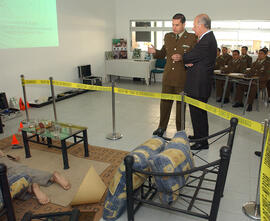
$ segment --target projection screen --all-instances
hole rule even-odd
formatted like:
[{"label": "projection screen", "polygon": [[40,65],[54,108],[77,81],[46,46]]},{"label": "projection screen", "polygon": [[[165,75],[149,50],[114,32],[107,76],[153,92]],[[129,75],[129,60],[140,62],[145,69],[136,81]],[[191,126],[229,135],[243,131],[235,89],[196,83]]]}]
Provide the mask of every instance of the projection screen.
[{"label": "projection screen", "polygon": [[56,0],[0,0],[0,48],[4,49],[11,48],[21,48],[44,47],[57,47],[59,43],[58,42],[58,34],[57,15]]}]

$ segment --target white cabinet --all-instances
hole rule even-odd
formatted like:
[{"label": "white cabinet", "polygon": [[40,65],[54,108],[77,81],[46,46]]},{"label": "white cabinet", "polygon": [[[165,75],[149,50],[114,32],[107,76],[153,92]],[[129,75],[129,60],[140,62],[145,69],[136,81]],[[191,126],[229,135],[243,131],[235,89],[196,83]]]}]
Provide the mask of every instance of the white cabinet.
[{"label": "white cabinet", "polygon": [[155,60],[142,60],[122,59],[113,60],[105,60],[105,73],[107,78],[111,75],[135,78],[133,77],[140,78],[144,78],[147,85],[149,84],[150,71],[155,68]]}]

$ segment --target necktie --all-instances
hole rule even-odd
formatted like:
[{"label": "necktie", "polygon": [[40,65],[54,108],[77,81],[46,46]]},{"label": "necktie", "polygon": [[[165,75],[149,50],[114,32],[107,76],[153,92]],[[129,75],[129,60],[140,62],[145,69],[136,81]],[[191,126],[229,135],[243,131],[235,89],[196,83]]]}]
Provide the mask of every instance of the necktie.
[{"label": "necktie", "polygon": [[179,38],[179,34],[176,34],[176,40],[180,39]]}]

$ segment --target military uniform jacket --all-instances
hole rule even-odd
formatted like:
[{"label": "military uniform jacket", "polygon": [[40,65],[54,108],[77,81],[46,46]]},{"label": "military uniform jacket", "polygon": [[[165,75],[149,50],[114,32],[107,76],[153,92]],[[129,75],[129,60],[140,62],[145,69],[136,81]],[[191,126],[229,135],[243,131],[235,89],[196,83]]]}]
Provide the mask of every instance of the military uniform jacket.
[{"label": "military uniform jacket", "polygon": [[251,68],[252,62],[252,57],[248,55],[241,55],[240,59],[245,61],[247,64],[247,68]]},{"label": "military uniform jacket", "polygon": [[225,61],[225,65],[228,65],[230,60],[232,60],[232,56],[228,54],[224,54],[226,55],[221,55],[221,56],[224,60]]},{"label": "military uniform jacket", "polygon": [[183,61],[180,61],[176,62],[172,60],[171,56],[175,54],[179,54],[182,55],[187,52],[188,52],[194,47],[197,42],[197,38],[196,38],[195,34],[189,33],[186,30],[179,39],[176,39],[176,35],[173,33],[167,33],[164,38],[164,44],[161,50],[156,50],[156,53],[154,54],[154,58],[163,58],[167,57],[167,61],[166,63],[162,81],[163,85],[172,86],[176,87],[185,88],[184,87],[186,80],[186,72],[185,67]]},{"label": "military uniform jacket", "polygon": [[217,57],[216,60],[215,66],[215,70],[220,70],[223,66],[224,68],[225,62],[225,60],[224,59],[221,55]]},{"label": "military uniform jacket", "polygon": [[262,88],[266,86],[268,79],[268,78],[270,75],[270,61],[267,59],[262,60],[262,61],[257,59],[252,65],[250,70],[246,72],[248,76],[258,76],[260,79],[260,88]]},{"label": "military uniform jacket", "polygon": [[230,61],[229,60],[228,67],[223,69],[224,72],[227,73],[244,73],[244,71],[245,71],[247,67],[247,63],[246,60],[241,60],[240,58],[238,59],[234,59]]}]

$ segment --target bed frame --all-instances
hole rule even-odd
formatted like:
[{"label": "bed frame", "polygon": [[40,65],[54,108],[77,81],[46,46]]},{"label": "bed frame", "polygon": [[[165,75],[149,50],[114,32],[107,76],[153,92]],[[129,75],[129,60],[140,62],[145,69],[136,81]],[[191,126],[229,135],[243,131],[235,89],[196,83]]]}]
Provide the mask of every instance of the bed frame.
[{"label": "bed frame", "polygon": [[[209,163],[198,155],[199,151],[193,152],[194,158],[196,156],[204,162],[204,165],[196,167],[184,172],[173,173],[153,172],[146,172],[133,169],[134,160],[132,156],[125,156],[126,176],[127,210],[128,221],[134,221],[134,215],[143,204],[146,204],[162,208],[187,214],[189,215],[206,219],[210,221],[216,221],[218,213],[220,201],[223,196],[224,189],[231,156],[231,155],[236,128],[239,119],[233,118],[230,121],[230,127],[209,136],[205,138],[190,140],[190,142],[196,142],[215,138],[215,141],[228,134],[227,145],[220,148],[220,159]],[[171,204],[162,204],[156,196],[158,192],[157,188],[154,182],[153,176],[181,176],[189,174],[189,178],[185,186],[180,188],[180,193],[177,193],[179,197],[177,201]],[[148,177],[140,188],[133,190],[133,173],[140,174],[146,174]],[[205,207],[202,209],[199,207],[201,206]],[[202,198],[201,194],[204,194]]]},{"label": "bed frame", "polygon": [[0,164],[0,181],[1,191],[3,199],[3,208],[1,208],[0,213],[0,217],[6,215],[8,221],[16,221],[14,210],[12,203],[8,181],[7,176],[7,168],[4,164]]}]

